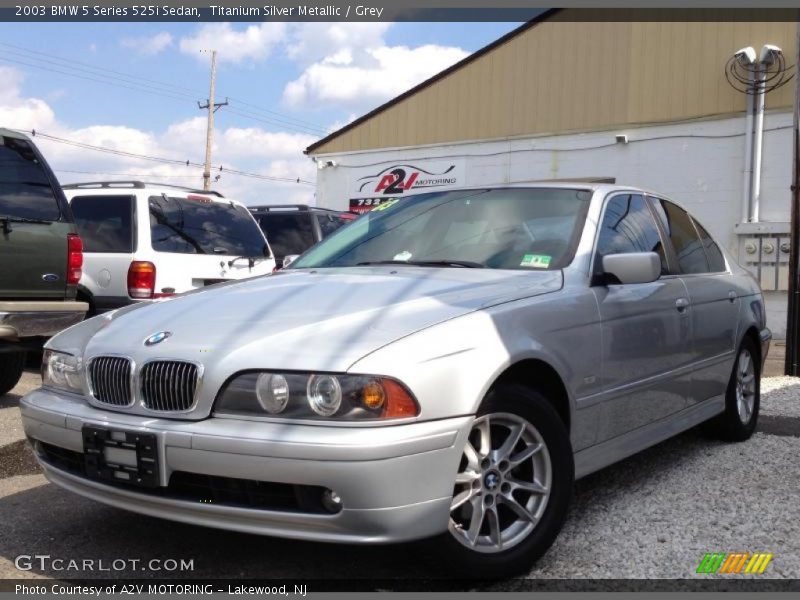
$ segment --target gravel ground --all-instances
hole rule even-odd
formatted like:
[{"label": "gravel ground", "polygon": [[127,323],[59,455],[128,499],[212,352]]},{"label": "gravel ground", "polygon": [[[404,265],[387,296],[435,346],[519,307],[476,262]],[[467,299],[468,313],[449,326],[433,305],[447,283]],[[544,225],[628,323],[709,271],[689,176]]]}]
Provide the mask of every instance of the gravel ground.
[{"label": "gravel ground", "polygon": [[[750,441],[738,445],[710,441],[693,430],[579,481],[569,519],[554,546],[529,574],[528,578],[623,578],[696,579],[695,569],[706,552],[774,552],[766,575],[771,578],[800,578],[800,510],[798,490],[800,475],[800,380],[777,377],[763,380],[763,424]],[[420,559],[417,546],[373,547],[332,546],[245,535],[174,523],[123,512],[62,491],[44,480],[12,421],[19,418],[14,394],[0,399],[3,441],[0,451],[0,578],[51,576],[108,577],[108,573],[63,573],[45,569],[19,573],[12,564],[19,554],[48,554],[55,558],[169,558],[194,560],[194,571],[172,576],[294,579],[393,578],[401,571],[405,582],[440,575]],[[167,573],[129,569],[115,576],[160,577]],[[513,590],[520,582],[508,581],[492,585],[492,589]],[[23,386],[36,385],[36,375],[26,376]]]},{"label": "gravel ground", "polygon": [[41,384],[41,379],[38,373],[33,371],[23,373],[22,378],[15,388],[8,394],[4,396],[0,396],[0,447],[4,446],[13,442],[24,439],[24,434],[19,416],[18,402],[21,397]]},{"label": "gravel ground", "polygon": [[784,376],[767,378],[762,380],[762,395],[761,412],[765,415],[771,415],[800,418],[800,379]]}]

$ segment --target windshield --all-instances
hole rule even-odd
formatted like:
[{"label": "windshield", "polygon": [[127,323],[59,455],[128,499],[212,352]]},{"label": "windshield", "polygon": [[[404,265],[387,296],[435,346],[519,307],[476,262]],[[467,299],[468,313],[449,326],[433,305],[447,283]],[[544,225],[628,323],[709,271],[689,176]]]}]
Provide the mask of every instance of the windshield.
[{"label": "windshield", "polygon": [[296,254],[301,254],[315,243],[311,219],[308,212],[301,213],[297,212],[290,213],[273,212],[264,214],[259,217],[260,226],[264,232],[271,247],[276,256],[282,258],[287,255]]},{"label": "windshield", "polygon": [[149,205],[152,247],[155,251],[188,254],[211,254],[245,256],[255,258],[263,258],[266,253],[266,244],[260,229],[246,208],[232,203],[159,196],[149,198]]},{"label": "windshield", "polygon": [[390,200],[341,229],[310,250],[289,268],[314,268],[356,266],[385,263],[423,264],[427,266],[482,267],[497,269],[527,269],[550,270],[563,268],[572,260],[591,196],[591,191],[557,188],[508,188],[423,194],[399,200]]},{"label": "windshield", "polygon": [[54,221],[60,219],[60,210],[50,182],[43,166],[37,157],[31,145],[25,140],[2,136],[0,140],[0,217]]}]

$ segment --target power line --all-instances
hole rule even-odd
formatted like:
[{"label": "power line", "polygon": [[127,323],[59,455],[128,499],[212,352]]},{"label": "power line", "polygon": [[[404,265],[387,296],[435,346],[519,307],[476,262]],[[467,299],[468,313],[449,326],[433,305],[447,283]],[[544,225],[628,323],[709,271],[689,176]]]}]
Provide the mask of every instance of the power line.
[{"label": "power line", "polygon": [[[16,130],[51,141],[83,149],[131,158],[139,159],[162,164],[179,165],[188,167],[203,168],[203,164],[186,160],[175,159],[144,154],[140,154],[122,150],[93,145],[48,134],[33,130]],[[213,168],[216,173],[229,174],[273,182],[294,183],[315,186],[314,182],[299,178],[278,177],[233,169],[227,169],[221,165]]]},{"label": "power line", "polygon": [[139,178],[144,177],[175,178],[190,178],[195,179],[201,177],[201,174],[191,175],[156,174],[138,173],[122,173],[118,172],[96,171],[61,169],[54,169],[55,172],[62,173],[94,175],[116,176],[123,177]]},{"label": "power line", "polygon": [[[64,59],[57,56],[0,41],[0,46],[16,50],[4,50],[4,53],[45,64],[37,64],[1,55],[0,60],[104,84],[169,98],[178,101],[195,100],[198,92],[169,83],[124,73],[120,71],[94,66],[81,61]],[[239,109],[234,113],[244,118],[309,134],[322,135],[326,131],[321,126],[252,104],[239,99],[231,99],[238,104],[249,107],[251,111]],[[257,116],[253,111],[260,113],[266,116]],[[39,58],[34,54],[46,58]]]}]

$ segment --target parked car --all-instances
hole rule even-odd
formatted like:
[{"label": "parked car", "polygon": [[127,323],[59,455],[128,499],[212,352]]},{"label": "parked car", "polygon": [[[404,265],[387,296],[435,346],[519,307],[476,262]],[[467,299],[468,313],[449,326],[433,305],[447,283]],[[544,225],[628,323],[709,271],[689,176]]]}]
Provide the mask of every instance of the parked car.
[{"label": "parked car", "polygon": [[216,192],[206,192],[163,184],[115,181],[70,184],[63,186],[84,243],[85,260],[78,296],[89,303],[91,315],[122,307],[135,302],[160,298],[221,282],[270,273],[275,265],[270,248],[257,224],[245,206]]},{"label": "parked car", "polygon": [[339,228],[355,219],[358,215],[354,213],[337,211],[304,205],[266,205],[249,207],[259,223],[275,254],[276,263],[279,268],[284,266],[284,258],[288,256],[293,259],[321,240],[333,233]]},{"label": "parked car", "polygon": [[565,519],[575,480],[701,423],[712,433],[733,442],[751,437],[759,414],[759,380],[771,337],[759,286],[686,210],[661,195],[627,187],[575,183],[464,190],[421,194],[384,204],[329,237],[278,274],[199,291],[157,304],[139,305],[75,326],[48,342],[43,385],[20,402],[24,427],[48,479],[64,488],[117,507],[174,520],[241,531],[310,540],[372,544],[429,538],[438,568],[449,564],[475,578],[523,572],[551,546]]},{"label": "parked car", "polygon": [[16,387],[25,366],[26,350],[41,350],[42,339],[82,320],[87,308],[86,304],[75,301],[76,286],[81,273],[82,248],[69,207],[49,166],[32,141],[25,135],[0,128],[0,396]]}]

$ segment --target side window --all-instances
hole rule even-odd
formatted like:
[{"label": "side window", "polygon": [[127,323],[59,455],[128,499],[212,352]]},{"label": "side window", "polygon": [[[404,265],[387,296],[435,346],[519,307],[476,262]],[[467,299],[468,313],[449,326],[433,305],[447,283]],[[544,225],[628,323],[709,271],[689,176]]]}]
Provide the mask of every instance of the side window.
[{"label": "side window", "polygon": [[705,252],[701,241],[690,217],[685,211],[673,203],[663,200],[656,200],[657,212],[671,241],[677,256],[680,271],[685,274],[695,274],[709,272],[709,267]]},{"label": "side window", "polygon": [[342,226],[348,223],[349,221],[341,218],[334,214],[317,214],[316,217],[319,224],[322,237],[323,238],[327,237],[333,233]]},{"label": "side window", "polygon": [[0,136],[0,215],[21,218],[55,221],[62,217],[59,206],[44,168],[30,144],[24,140],[4,136]]},{"label": "side window", "polygon": [[83,241],[85,252],[132,253],[134,248],[132,217],[133,213],[133,196],[80,196],[72,199],[71,206],[78,232]]},{"label": "side window", "polygon": [[648,252],[655,252],[660,255],[662,267],[662,273],[668,273],[663,245],[653,216],[641,195],[620,195],[612,198],[607,203],[602,222],[599,235],[594,269],[596,274],[602,272],[602,257],[609,254]]},{"label": "side window", "polygon": [[699,231],[702,243],[704,247],[711,272],[717,273],[720,272],[725,272],[727,268],[724,257],[718,245],[713,240],[706,230],[693,218],[694,223]]}]

